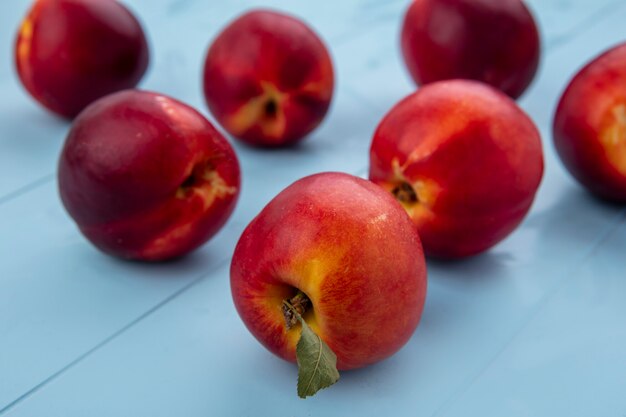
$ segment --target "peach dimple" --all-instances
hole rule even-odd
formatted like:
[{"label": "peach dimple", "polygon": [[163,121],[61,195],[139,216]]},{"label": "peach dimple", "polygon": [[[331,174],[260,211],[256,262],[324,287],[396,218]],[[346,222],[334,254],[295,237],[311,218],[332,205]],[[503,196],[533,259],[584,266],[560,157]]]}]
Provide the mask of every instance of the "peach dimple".
[{"label": "peach dimple", "polygon": [[[285,301],[296,308],[312,331],[319,335],[325,331],[324,325],[320,325],[315,303],[306,293],[298,291],[294,288],[296,292],[295,296],[283,299],[278,303],[283,307],[280,309],[282,317],[285,321],[285,329],[288,346],[287,349],[295,356],[296,347],[301,334],[301,325],[294,315],[289,314],[290,310],[285,307]],[[299,304],[303,307],[299,308],[297,301],[301,299],[305,302]]]},{"label": "peach dimple", "polygon": [[409,157],[404,165],[400,166],[398,158],[393,158],[391,163],[392,169],[389,178],[375,182],[386,190],[391,193],[407,212],[409,216],[416,224],[420,224],[433,217],[433,213],[432,209],[438,197],[442,190],[437,182],[423,176],[418,176],[414,178],[407,178],[405,171],[406,167],[415,159]]},{"label": "peach dimple", "polygon": [[238,136],[243,134],[252,128],[256,125],[260,126],[262,133],[267,137],[268,141],[280,141],[286,129],[286,118],[283,106],[288,97],[287,94],[281,92],[269,82],[262,82],[261,85],[263,90],[262,94],[251,99],[246,103],[241,106],[239,110],[225,120],[225,125],[233,135]]}]

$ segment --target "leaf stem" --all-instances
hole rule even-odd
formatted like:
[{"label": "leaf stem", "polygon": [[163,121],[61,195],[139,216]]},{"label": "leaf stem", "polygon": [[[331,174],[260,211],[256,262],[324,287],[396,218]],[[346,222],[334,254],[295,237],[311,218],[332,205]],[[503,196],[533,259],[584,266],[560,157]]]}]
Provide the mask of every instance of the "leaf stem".
[{"label": "leaf stem", "polygon": [[298,322],[302,320],[302,315],[306,312],[308,308],[311,303],[309,298],[300,290],[295,296],[288,300],[283,300],[282,310],[286,325],[287,329],[289,330],[295,326]]},{"label": "leaf stem", "polygon": [[302,324],[301,335],[296,347],[296,357],[298,365],[298,379],[297,390],[299,397],[304,398],[314,395],[320,390],[330,386],[337,382],[340,376],[336,366],[337,358],[335,354],[319,335],[310,328],[302,316],[311,302],[303,292],[299,292],[289,300],[283,300],[282,307],[287,329],[291,329],[298,321]]}]

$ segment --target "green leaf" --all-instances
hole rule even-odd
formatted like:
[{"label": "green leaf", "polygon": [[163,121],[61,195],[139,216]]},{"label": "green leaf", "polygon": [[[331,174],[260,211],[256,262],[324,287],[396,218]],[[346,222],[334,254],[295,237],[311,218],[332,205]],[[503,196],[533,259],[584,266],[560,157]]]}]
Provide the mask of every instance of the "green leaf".
[{"label": "green leaf", "polygon": [[330,348],[306,323],[299,314],[297,316],[302,326],[301,336],[296,348],[296,355],[299,368],[297,390],[300,398],[305,398],[313,395],[319,391],[332,385],[338,381],[340,376],[336,367],[337,359],[336,355]]}]

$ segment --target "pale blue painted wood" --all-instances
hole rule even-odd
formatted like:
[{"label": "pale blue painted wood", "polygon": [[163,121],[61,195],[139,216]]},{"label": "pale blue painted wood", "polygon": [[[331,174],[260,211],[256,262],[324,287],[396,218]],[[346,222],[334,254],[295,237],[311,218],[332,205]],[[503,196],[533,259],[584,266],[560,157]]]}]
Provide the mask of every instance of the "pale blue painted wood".
[{"label": "pale blue painted wood", "polygon": [[[7,61],[0,67],[0,251],[0,392],[0,413],[13,416],[210,415],[378,415],[391,411],[407,415],[510,415],[577,415],[623,415],[626,402],[614,386],[626,372],[618,359],[626,336],[618,331],[625,293],[619,247],[624,248],[623,210],[593,201],[568,178],[553,154],[548,128],[554,103],[570,75],[590,57],[626,36],[626,8],[620,2],[580,0],[531,1],[548,47],[540,76],[521,103],[539,124],[546,143],[547,173],[534,210],[520,230],[484,257],[454,265],[430,263],[430,288],[423,323],[408,346],[390,360],[368,369],[345,374],[337,386],[304,403],[295,397],[295,369],[264,351],[245,330],[232,306],[228,284],[228,259],[241,230],[271,197],[290,182],[306,174],[330,169],[365,174],[369,141],[375,125],[391,105],[413,89],[399,59],[396,34],[405,1],[352,0],[337,2],[286,1],[275,0],[256,3],[288,10],[305,17],[330,44],[338,71],[339,87],[332,113],[323,127],[299,148],[276,152],[263,152],[236,145],[244,173],[244,193],[232,220],[216,239],[183,262],[159,266],[129,264],[102,256],[81,239],[59,204],[53,172],[67,125],[41,111],[18,88]],[[152,38],[154,61],[143,86],[180,98],[203,110],[199,71],[208,42],[226,21],[253,4],[247,1],[139,0],[129,2],[141,17]],[[9,57],[16,16],[23,14],[27,1],[0,4],[0,52]],[[585,297],[590,284],[603,299],[603,309]],[[604,320],[588,337],[578,327],[591,325]],[[541,367],[528,366],[541,358],[558,358]],[[571,313],[579,322],[560,320]],[[593,279],[600,270],[604,274],[601,282]],[[602,286],[611,285],[611,295]],[[577,395],[586,390],[595,395]]]},{"label": "pale blue painted wood", "polygon": [[604,236],[600,244],[587,254],[587,260],[562,279],[563,283],[540,305],[536,313],[490,362],[488,366],[473,375],[473,380],[449,400],[437,415],[450,417],[487,415],[500,416],[561,416],[576,417],[599,416],[624,416],[626,408],[624,389],[626,385],[626,323],[626,287],[624,253],[626,246],[626,222],[623,215],[619,226]]}]

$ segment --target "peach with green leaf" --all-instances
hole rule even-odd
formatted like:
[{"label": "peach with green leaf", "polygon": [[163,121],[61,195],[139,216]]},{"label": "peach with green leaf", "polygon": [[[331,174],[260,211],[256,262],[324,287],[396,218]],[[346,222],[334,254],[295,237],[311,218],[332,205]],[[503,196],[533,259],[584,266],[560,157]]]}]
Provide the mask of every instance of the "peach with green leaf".
[{"label": "peach with green leaf", "polygon": [[304,178],[294,183],[277,195],[245,229],[236,247],[231,263],[231,289],[237,311],[252,334],[270,351],[282,358],[300,364],[298,391],[301,396],[311,395],[316,391],[335,382],[338,377],[334,365],[341,370],[359,368],[381,361],[398,351],[410,338],[419,322],[426,296],[426,266],[419,237],[408,216],[392,196],[371,182],[347,174],[323,173]]}]

